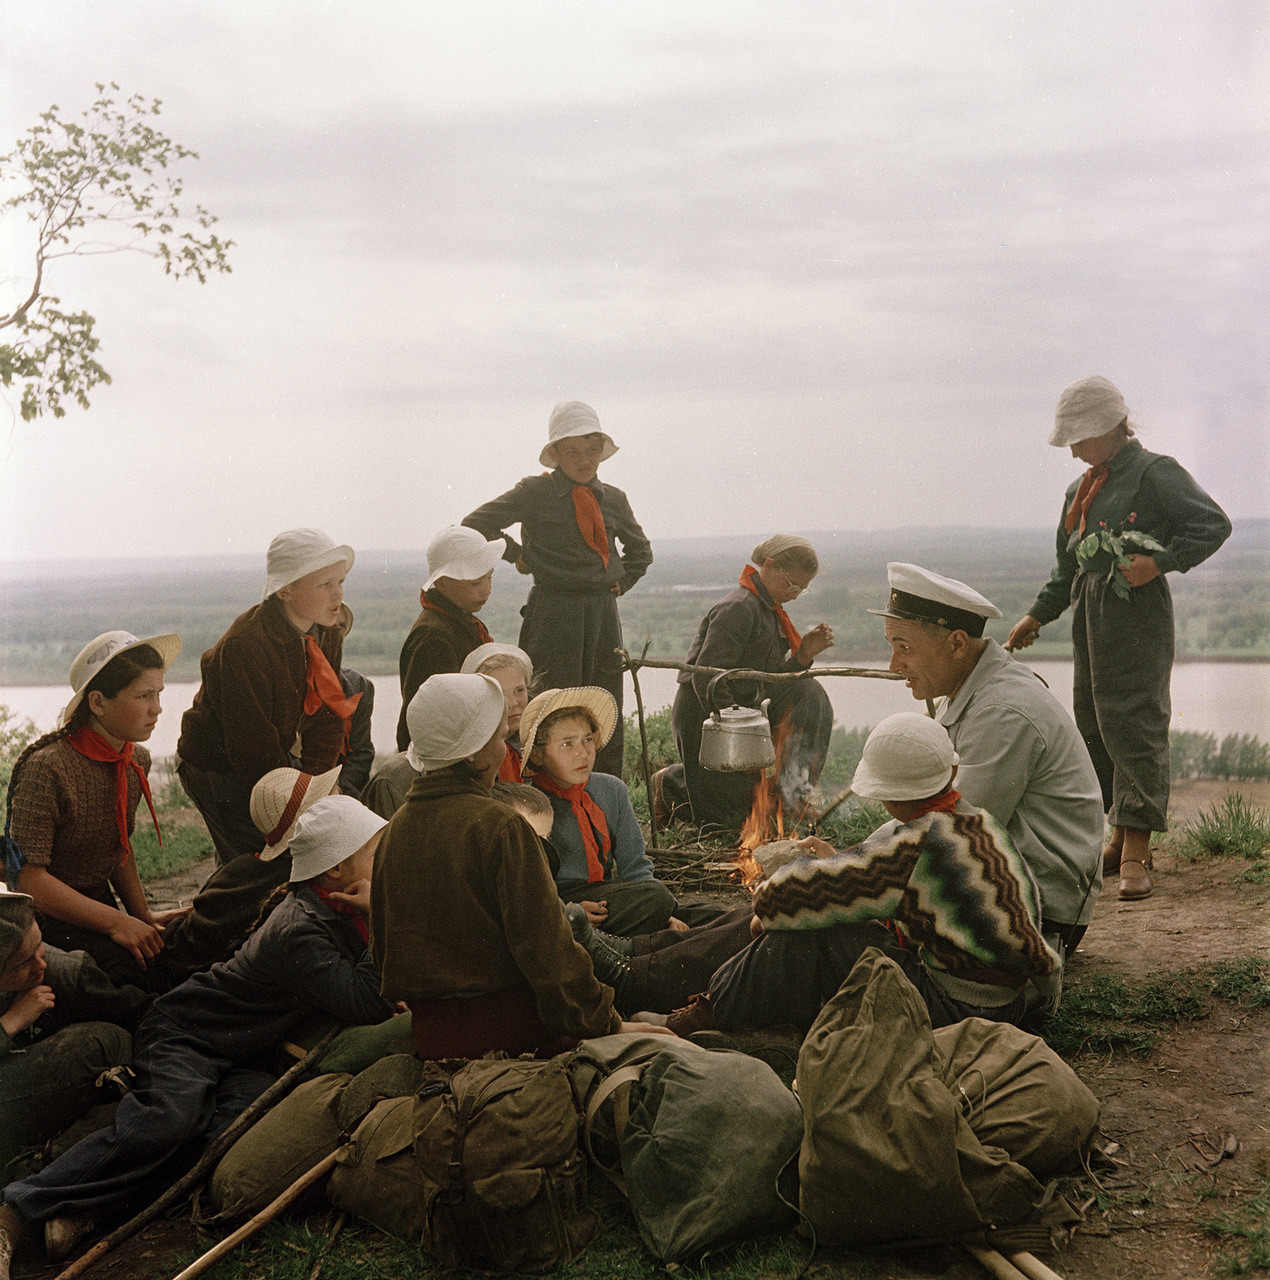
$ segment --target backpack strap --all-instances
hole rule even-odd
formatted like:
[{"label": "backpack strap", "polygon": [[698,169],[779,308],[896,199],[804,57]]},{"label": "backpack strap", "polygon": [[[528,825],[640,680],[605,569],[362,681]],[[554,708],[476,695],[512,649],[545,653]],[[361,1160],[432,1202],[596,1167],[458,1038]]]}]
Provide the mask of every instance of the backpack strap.
[{"label": "backpack strap", "polygon": [[624,1179],[620,1171],[620,1159],[615,1167],[608,1165],[596,1155],[593,1142],[594,1126],[600,1109],[609,1098],[613,1098],[613,1122],[615,1136],[619,1144],[629,1121],[631,1092],[635,1083],[640,1079],[645,1063],[623,1066],[608,1076],[595,1091],[587,1106],[584,1127],[584,1140],[587,1154],[608,1180],[625,1196],[626,1190]]}]

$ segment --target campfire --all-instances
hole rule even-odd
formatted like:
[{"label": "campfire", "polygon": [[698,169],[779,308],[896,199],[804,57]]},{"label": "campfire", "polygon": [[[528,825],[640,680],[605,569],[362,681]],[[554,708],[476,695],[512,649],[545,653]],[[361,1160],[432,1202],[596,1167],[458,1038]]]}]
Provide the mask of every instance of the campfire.
[{"label": "campfire", "polygon": [[[752,853],[761,846],[786,837],[785,815],[780,784],[787,746],[792,739],[788,729],[788,717],[783,717],[773,734],[776,759],[772,768],[764,772],[756,788],[752,808],[742,828],[740,841],[732,860],[736,868],[734,877],[747,886],[753,886],[766,874]],[[798,826],[807,807],[805,799],[799,805],[789,833],[791,839],[798,839]]]}]

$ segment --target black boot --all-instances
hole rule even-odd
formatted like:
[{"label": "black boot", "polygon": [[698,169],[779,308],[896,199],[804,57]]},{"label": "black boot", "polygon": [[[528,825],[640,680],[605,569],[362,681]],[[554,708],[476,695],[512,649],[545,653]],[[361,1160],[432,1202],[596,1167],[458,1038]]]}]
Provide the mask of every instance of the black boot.
[{"label": "black boot", "polygon": [[562,903],[568,921],[575,940],[590,952],[593,939],[624,957],[631,957],[633,950],[633,941],[629,938],[616,936],[595,928],[590,922],[583,907],[577,903]]},{"label": "black boot", "polygon": [[613,938],[594,929],[590,924],[582,907],[575,903],[561,904],[575,939],[586,951],[591,959],[596,978],[614,989],[614,1004],[622,1011],[632,1008],[631,957],[616,948],[613,943],[625,943],[629,946],[629,940]]}]

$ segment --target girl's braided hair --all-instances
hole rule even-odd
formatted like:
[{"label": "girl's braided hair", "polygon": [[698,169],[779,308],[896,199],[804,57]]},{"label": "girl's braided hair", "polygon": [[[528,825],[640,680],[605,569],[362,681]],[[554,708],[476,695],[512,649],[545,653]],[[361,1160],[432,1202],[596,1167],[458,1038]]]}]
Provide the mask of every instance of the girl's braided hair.
[{"label": "girl's braided hair", "polygon": [[272,913],[283,901],[291,890],[292,886],[289,882],[284,882],[276,887],[266,899],[262,905],[261,909],[250,929],[248,934],[253,933],[261,927]]}]

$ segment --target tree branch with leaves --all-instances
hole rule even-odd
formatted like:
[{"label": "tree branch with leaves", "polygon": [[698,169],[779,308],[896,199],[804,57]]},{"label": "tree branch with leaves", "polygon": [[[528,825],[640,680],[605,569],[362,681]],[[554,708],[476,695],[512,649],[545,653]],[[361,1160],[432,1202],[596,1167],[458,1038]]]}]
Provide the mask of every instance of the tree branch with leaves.
[{"label": "tree branch with leaves", "polygon": [[217,219],[200,205],[183,214],[180,204],[184,185],[174,168],[197,153],[175,142],[153,126],[162,104],[135,94],[118,103],[118,84],[97,84],[98,99],[76,120],[59,119],[59,108],[53,104],[0,161],[0,188],[17,183],[18,191],[0,203],[0,213],[10,216],[24,212],[35,229],[29,289],[9,314],[0,314],[0,330],[13,329],[12,341],[0,344],[0,387],[21,386],[20,414],[28,422],[46,412],[58,418],[65,416],[64,400],[73,399],[87,409],[89,390],[111,378],[95,357],[94,317],[85,312],[63,312],[59,298],[44,291],[50,265],[62,258],[135,251],[162,261],[165,274],[205,282],[211,273],[231,271],[227,256],[233,241],[220,239],[212,230]]}]

